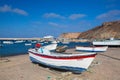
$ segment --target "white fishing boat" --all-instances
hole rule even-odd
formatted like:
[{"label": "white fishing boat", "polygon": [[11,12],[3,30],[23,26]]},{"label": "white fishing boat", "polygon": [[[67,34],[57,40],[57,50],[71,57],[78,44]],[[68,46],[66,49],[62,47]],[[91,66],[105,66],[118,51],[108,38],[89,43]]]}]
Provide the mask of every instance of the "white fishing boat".
[{"label": "white fishing boat", "polygon": [[76,50],[80,51],[91,52],[102,52],[107,51],[108,47],[109,46],[92,46],[88,47],[82,46],[76,46]]},{"label": "white fishing boat", "polygon": [[80,73],[88,69],[88,68],[94,59],[96,55],[97,54],[92,52],[91,54],[90,52],[84,53],[85,52],[79,53],[81,52],[77,53],[62,53],[50,52],[49,50],[42,48],[37,49],[39,50],[35,49],[30,49],[28,50],[29,56],[31,61],[37,63],[45,65],[49,67],[56,68],[60,69],[67,70],[77,73]]},{"label": "white fishing boat", "polygon": [[44,43],[49,43],[45,41]]},{"label": "white fishing boat", "polygon": [[13,43],[21,43],[25,41],[22,40],[18,40]]},{"label": "white fishing boat", "polygon": [[100,46],[98,45],[105,46],[120,46],[120,40],[103,40],[101,41],[93,41],[92,44],[96,46]]},{"label": "white fishing boat", "polygon": [[25,46],[31,46],[33,44],[29,43],[25,43]]},{"label": "white fishing boat", "polygon": [[71,42],[65,41],[61,43],[65,44],[69,44]]},{"label": "white fishing boat", "polygon": [[3,44],[13,44],[13,41],[3,41]]},{"label": "white fishing boat", "polygon": [[56,44],[57,42],[58,41],[53,41],[50,43]]},{"label": "white fishing boat", "polygon": [[31,41],[31,43],[37,43],[37,41]]}]

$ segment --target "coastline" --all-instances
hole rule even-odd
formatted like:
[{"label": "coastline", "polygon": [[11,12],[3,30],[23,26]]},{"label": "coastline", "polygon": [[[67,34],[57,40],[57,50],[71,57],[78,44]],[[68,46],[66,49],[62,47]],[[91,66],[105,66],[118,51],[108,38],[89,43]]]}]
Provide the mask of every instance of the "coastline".
[{"label": "coastline", "polygon": [[[80,74],[72,74],[71,72],[67,72],[52,70],[51,69],[46,67],[40,66],[37,64],[33,64],[29,59],[29,58],[28,54],[21,55],[15,56],[13,56],[2,58],[3,60],[1,60],[0,63],[0,78],[3,80],[49,80],[47,79],[52,80],[84,80],[120,80],[120,75],[119,77],[120,71],[120,53],[119,55],[120,48],[110,48],[105,52],[101,53],[96,56],[95,59],[91,65],[88,70]],[[9,61],[5,61],[4,59],[6,59]]]}]

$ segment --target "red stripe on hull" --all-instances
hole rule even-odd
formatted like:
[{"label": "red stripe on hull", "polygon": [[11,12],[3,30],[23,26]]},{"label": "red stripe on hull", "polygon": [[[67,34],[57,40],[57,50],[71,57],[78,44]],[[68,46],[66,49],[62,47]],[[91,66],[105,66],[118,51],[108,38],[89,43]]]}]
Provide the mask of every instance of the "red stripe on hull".
[{"label": "red stripe on hull", "polygon": [[31,52],[29,52],[37,56],[45,58],[54,59],[64,60],[75,59],[82,59],[86,58],[95,57],[97,55],[95,54],[88,55],[80,56],[66,56],[68,57],[64,56],[65,57],[61,56],[57,57],[59,56],[50,56],[46,55],[38,54]]}]

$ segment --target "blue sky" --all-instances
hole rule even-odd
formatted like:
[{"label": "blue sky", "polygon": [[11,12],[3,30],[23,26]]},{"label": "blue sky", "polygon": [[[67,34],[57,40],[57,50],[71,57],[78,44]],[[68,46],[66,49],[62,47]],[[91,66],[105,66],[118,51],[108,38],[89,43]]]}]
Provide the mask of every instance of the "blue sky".
[{"label": "blue sky", "polygon": [[116,20],[120,20],[120,0],[0,0],[0,38],[15,38],[15,37],[19,38],[30,37],[42,37],[48,35],[52,35],[56,37],[58,37],[61,33],[72,32],[83,32],[93,28],[99,25],[104,22],[112,21]]}]

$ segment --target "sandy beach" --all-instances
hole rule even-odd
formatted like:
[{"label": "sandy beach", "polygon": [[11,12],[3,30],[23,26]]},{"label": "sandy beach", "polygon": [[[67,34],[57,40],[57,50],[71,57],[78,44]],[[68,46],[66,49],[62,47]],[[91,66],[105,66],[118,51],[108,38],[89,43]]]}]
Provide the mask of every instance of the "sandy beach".
[{"label": "sandy beach", "polygon": [[31,63],[31,60],[30,62],[28,54],[22,55],[13,56],[9,57],[1,58],[0,61],[0,80],[120,80],[120,48],[110,48],[105,52],[101,53],[96,56],[95,59],[91,65],[88,70],[80,74],[74,74],[70,72],[61,71],[52,69],[36,64]]}]

